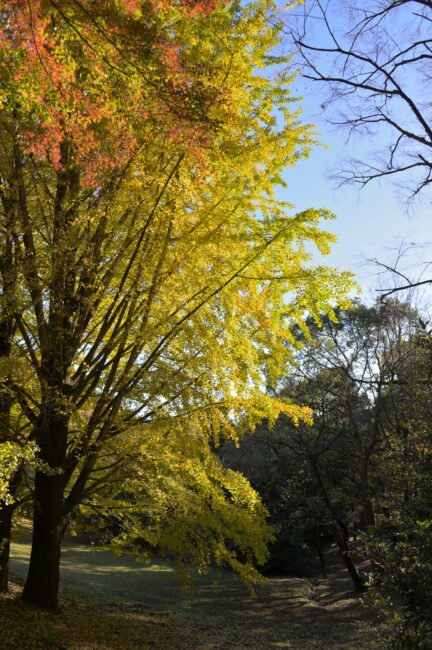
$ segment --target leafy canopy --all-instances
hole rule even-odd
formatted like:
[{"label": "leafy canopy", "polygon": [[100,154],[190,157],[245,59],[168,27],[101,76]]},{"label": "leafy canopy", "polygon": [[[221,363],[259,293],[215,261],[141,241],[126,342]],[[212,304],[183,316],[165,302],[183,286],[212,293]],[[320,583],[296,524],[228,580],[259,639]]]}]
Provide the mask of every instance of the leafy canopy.
[{"label": "leafy canopy", "polygon": [[[263,562],[264,510],[242,476],[223,470],[213,451],[221,435],[235,438],[264,417],[273,420],[282,411],[295,420],[308,417],[308,410],[282,399],[270,398],[265,390],[283,374],[296,344],[292,331],[308,314],[318,322],[323,311],[332,317],[335,302],[345,305],[350,276],[311,263],[310,242],[325,254],[334,238],[320,229],[319,220],[332,217],[326,210],[310,209],[298,214],[275,196],[284,168],[307,154],[313,142],[313,130],[300,122],[288,88],[293,75],[285,61],[276,72],[267,66],[280,39],[274,2],[266,0],[250,3],[145,2],[5,1],[0,16],[1,120],[3,131],[0,167],[2,208],[0,219],[12,252],[15,291],[9,291],[2,275],[4,311],[16,324],[6,381],[15,399],[13,408],[25,421],[24,431],[38,444],[40,460],[62,476],[62,517],[81,504],[98,509],[116,505],[130,539],[142,537],[181,556],[181,549],[192,549],[200,565],[222,559],[249,576],[252,555]],[[123,488],[136,511],[146,511],[150,524],[143,528],[138,517],[126,517]],[[59,435],[49,423],[61,422],[64,438]]]}]

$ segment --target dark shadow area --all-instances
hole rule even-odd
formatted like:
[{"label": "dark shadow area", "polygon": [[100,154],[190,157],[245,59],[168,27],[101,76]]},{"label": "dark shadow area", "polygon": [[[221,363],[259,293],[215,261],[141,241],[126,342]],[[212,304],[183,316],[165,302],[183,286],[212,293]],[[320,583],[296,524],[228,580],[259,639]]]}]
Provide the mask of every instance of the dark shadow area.
[{"label": "dark shadow area", "polygon": [[[87,613],[98,605],[97,613],[104,621],[96,626],[114,630],[109,648],[157,648],[161,650],[187,647],[191,649],[219,650],[249,648],[263,649],[282,648],[297,650],[374,650],[373,626],[369,612],[363,608],[352,588],[351,582],[334,549],[328,552],[329,578],[325,580],[317,577],[313,583],[307,579],[285,577],[273,577],[253,595],[228,571],[212,570],[208,575],[199,577],[194,586],[184,586],[177,578],[173,564],[157,559],[147,565],[125,556],[115,557],[108,551],[66,540],[62,554],[62,597],[77,604],[79,613],[85,602]],[[189,640],[184,642],[181,633],[172,645],[149,645],[148,626],[178,625]],[[29,537],[17,539],[13,546],[12,572],[24,578],[29,548]],[[120,636],[125,617],[134,624],[133,643],[126,634],[122,643]],[[92,643],[97,631],[86,630],[82,647]],[[141,629],[147,641],[136,645]],[[71,616],[69,605],[65,611],[66,618]],[[61,648],[55,644],[42,647]]]}]

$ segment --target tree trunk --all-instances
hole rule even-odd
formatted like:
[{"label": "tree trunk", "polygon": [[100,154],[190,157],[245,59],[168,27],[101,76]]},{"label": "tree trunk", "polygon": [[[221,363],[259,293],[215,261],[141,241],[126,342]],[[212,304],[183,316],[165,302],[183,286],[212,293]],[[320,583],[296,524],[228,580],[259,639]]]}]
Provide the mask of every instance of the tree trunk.
[{"label": "tree trunk", "polygon": [[365,590],[365,585],[358,572],[350,556],[348,541],[349,535],[347,527],[343,520],[339,516],[331,501],[326,487],[319,470],[316,457],[312,455],[310,459],[311,464],[320,493],[332,517],[335,533],[335,538],[343,561],[349,573],[354,585],[356,591],[361,592]]},{"label": "tree trunk", "polygon": [[35,478],[33,531],[32,546],[28,575],[22,596],[26,601],[44,608],[55,610],[58,608],[58,599],[61,543],[64,519],[64,470],[66,453],[67,433],[67,421],[64,415],[51,416],[38,433],[36,438],[41,451],[41,459],[51,468],[49,472],[37,470]]},{"label": "tree trunk", "polygon": [[32,547],[28,575],[22,597],[30,603],[52,610],[58,609],[59,572],[62,529],[61,502],[63,490],[59,490],[58,477],[51,477],[38,472],[35,481],[35,496]]},{"label": "tree trunk", "polygon": [[337,545],[339,549],[342,560],[346,567],[354,585],[355,590],[360,593],[365,591],[366,587],[356,568],[354,563],[351,558],[348,543],[344,536],[340,531],[336,522],[335,525],[335,536]]},{"label": "tree trunk", "polygon": [[10,543],[12,524],[13,506],[9,505],[5,505],[0,508],[0,592],[4,593],[8,591],[9,569],[9,565]]},{"label": "tree trunk", "polygon": [[344,563],[349,573],[353,583],[356,591],[360,593],[364,592],[367,589],[363,581],[359,575],[357,570],[348,552],[344,550],[341,550],[341,555]]},{"label": "tree trunk", "polygon": [[322,574],[324,579],[327,578],[326,564],[322,546],[320,538],[319,529],[316,525],[314,528],[314,545],[318,555],[320,563],[321,569]]},{"label": "tree trunk", "polygon": [[11,479],[9,487],[9,491],[14,501],[9,504],[3,503],[0,509],[0,592],[8,592],[9,568],[10,547],[12,528],[13,514],[18,504],[16,498],[22,479],[22,466]]},{"label": "tree trunk", "polygon": [[373,504],[371,500],[368,496],[365,496],[363,500],[363,504],[364,522],[367,528],[375,527],[375,513]]},{"label": "tree trunk", "polygon": [[373,502],[370,497],[369,482],[369,459],[365,455],[360,462],[360,475],[362,495],[363,519],[367,529],[375,526],[375,514]]},{"label": "tree trunk", "polygon": [[[9,564],[10,538],[11,532],[13,507],[0,501],[0,592],[8,592]],[[0,382],[0,443],[7,442],[11,438],[10,423],[10,415],[12,402],[8,385],[8,380]],[[0,323],[0,358],[5,359],[9,358],[11,349],[10,342],[12,325],[10,320],[6,320]]]},{"label": "tree trunk", "polygon": [[61,542],[66,514],[64,499],[68,430],[70,414],[67,378],[70,361],[76,349],[70,321],[74,314],[74,254],[70,244],[71,227],[75,218],[80,176],[79,169],[75,164],[73,143],[66,139],[60,145],[62,170],[58,171],[53,218],[53,245],[51,251],[51,279],[49,295],[49,312],[45,345],[41,345],[42,354],[41,365],[43,395],[40,421],[36,431],[35,439],[40,451],[39,455],[44,464],[43,471],[37,471],[35,477],[33,535],[29,571],[23,594],[24,599],[36,605],[50,609],[58,609],[58,600]]}]

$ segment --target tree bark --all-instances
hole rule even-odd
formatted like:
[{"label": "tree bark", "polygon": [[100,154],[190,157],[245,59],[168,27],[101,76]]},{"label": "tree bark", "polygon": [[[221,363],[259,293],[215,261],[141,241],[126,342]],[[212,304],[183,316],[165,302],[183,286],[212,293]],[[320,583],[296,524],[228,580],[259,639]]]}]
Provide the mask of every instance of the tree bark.
[{"label": "tree bark", "polygon": [[365,455],[360,461],[359,475],[360,475],[361,490],[362,514],[363,523],[366,527],[368,529],[376,526],[374,506],[370,496],[369,477],[369,458]]},{"label": "tree bark", "polygon": [[332,518],[334,527],[336,542],[343,562],[349,573],[354,585],[356,591],[361,592],[365,591],[365,585],[358,572],[350,556],[348,540],[349,536],[347,526],[338,515],[331,501],[327,490],[319,470],[316,457],[311,455],[310,460],[319,490]]},{"label": "tree bark", "polygon": [[13,502],[9,504],[3,503],[0,509],[0,592],[8,592],[9,570],[10,546],[11,539],[13,515],[16,508],[19,503],[16,499],[22,480],[22,468],[21,466],[12,478],[10,482],[9,491],[13,498]]},{"label": "tree bark", "polygon": [[0,593],[8,592],[10,543],[12,525],[13,505],[4,505],[0,510]]},{"label": "tree bark", "polygon": [[35,477],[33,535],[28,577],[23,592],[23,598],[28,602],[47,609],[56,610],[58,606],[58,599],[60,568],[60,558],[64,519],[64,492],[65,484],[64,471],[66,454],[67,434],[67,418],[62,414],[55,416],[51,415],[39,431],[36,439],[41,451],[41,459],[51,468],[47,471],[37,471]]},{"label": "tree bark", "polygon": [[[0,501],[0,592],[8,592],[10,541],[12,522],[13,507]],[[11,436],[10,427],[10,414],[12,402],[8,386],[7,380],[0,383],[0,443],[9,440]],[[10,355],[10,343],[12,324],[10,320],[4,320],[0,325],[0,358],[8,359]]]},{"label": "tree bark", "polygon": [[351,558],[348,543],[339,529],[337,523],[334,524],[336,542],[343,562],[350,576],[356,591],[360,593],[365,591],[366,587],[356,568],[354,563]]},{"label": "tree bark", "polygon": [[[40,607],[56,610],[58,606],[61,544],[66,513],[64,499],[68,430],[70,411],[66,379],[71,355],[75,349],[71,344],[70,320],[74,312],[71,300],[74,292],[73,253],[68,241],[69,229],[75,216],[75,209],[70,208],[77,196],[79,185],[79,170],[73,163],[73,144],[65,139],[61,145],[61,162],[64,168],[57,174],[57,186],[54,204],[53,244],[51,259],[51,279],[49,295],[49,312],[46,343],[42,348],[41,373],[45,380],[42,384],[43,395],[40,420],[35,432],[35,438],[44,467],[35,474],[33,534],[28,576],[23,593],[24,599]],[[23,215],[26,209],[23,205]]]},{"label": "tree bark", "polygon": [[62,528],[61,505],[60,498],[63,494],[63,490],[59,490],[57,477],[51,477],[38,472],[35,481],[35,500],[32,545],[28,576],[23,593],[23,598],[27,601],[44,608],[56,610],[58,606],[59,574]]},{"label": "tree bark", "polygon": [[321,570],[324,579],[328,578],[327,577],[326,564],[322,546],[320,538],[319,529],[316,525],[313,533],[314,545],[316,550],[319,558]]}]

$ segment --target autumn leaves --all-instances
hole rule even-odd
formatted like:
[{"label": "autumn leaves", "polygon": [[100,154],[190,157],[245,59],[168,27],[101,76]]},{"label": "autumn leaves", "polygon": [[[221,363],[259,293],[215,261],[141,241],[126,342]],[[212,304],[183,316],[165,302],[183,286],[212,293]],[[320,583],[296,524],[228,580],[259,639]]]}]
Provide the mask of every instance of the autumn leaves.
[{"label": "autumn leaves", "polygon": [[[350,277],[325,267],[313,268],[304,242],[312,242],[325,251],[333,238],[320,230],[319,220],[329,214],[313,209],[295,215],[274,194],[285,167],[308,152],[313,135],[289,109],[290,70],[266,71],[266,56],[278,45],[278,29],[269,18],[276,12],[273,2],[263,1],[241,7],[236,3],[162,3],[99,3],[8,0],[1,13],[1,86],[3,141],[0,155],[2,259],[9,258],[8,275],[2,265],[2,322],[10,325],[7,352],[2,359],[2,389],[10,395],[3,418],[2,442],[37,445],[38,457],[34,464],[18,456],[16,477],[23,471],[27,480],[14,482],[15,504],[32,494],[35,504],[33,548],[25,597],[36,604],[56,608],[61,537],[68,518],[81,507],[122,523],[119,543],[130,545],[143,539],[204,567],[215,561],[231,564],[247,581],[257,576],[252,562],[265,560],[266,516],[258,498],[242,476],[223,469],[213,450],[220,436],[236,437],[265,417],[272,421],[282,410],[294,419],[309,417],[304,409],[269,396],[266,390],[284,373],[294,344],[290,329],[308,313],[316,318],[344,301]],[[12,302],[8,293],[10,272],[19,291]]]}]

